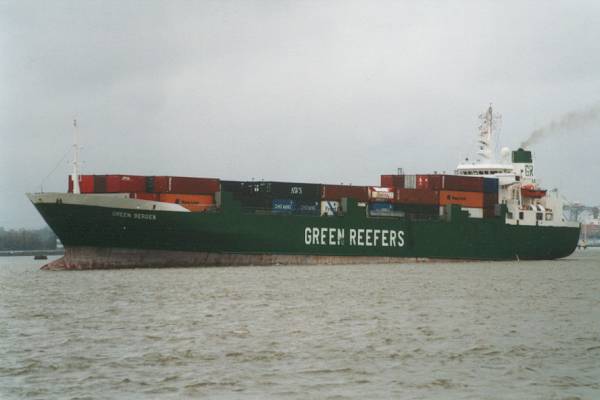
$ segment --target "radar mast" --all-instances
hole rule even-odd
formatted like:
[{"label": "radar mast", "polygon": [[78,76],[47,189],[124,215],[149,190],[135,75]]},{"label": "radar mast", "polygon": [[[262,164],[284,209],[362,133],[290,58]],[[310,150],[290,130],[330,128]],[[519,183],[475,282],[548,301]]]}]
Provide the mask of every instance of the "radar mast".
[{"label": "radar mast", "polygon": [[486,112],[480,115],[479,117],[482,122],[479,128],[480,133],[478,143],[479,148],[477,153],[481,158],[483,162],[490,161],[494,162],[497,161],[498,147],[499,143],[498,136],[499,136],[498,131],[501,120],[501,115],[493,112],[492,104],[490,104]]}]

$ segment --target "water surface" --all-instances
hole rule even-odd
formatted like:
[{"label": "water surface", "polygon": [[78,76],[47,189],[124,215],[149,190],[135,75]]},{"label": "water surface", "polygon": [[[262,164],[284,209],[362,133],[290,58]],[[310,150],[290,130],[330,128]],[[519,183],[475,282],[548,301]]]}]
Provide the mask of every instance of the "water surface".
[{"label": "water surface", "polygon": [[38,270],[43,263],[24,256],[0,259],[0,399],[210,398],[215,399],[354,399],[377,398],[427,399],[600,399],[600,249],[589,249],[559,261],[340,266],[207,268],[48,272]]}]

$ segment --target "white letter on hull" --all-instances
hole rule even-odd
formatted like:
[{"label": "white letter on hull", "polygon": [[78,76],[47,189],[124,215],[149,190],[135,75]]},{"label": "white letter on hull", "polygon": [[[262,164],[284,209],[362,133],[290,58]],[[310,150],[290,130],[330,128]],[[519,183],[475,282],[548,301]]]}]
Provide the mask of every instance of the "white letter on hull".
[{"label": "white letter on hull", "polygon": [[390,246],[392,247],[396,247],[396,231],[391,230],[390,233]]},{"label": "white letter on hull", "polygon": [[344,245],[344,229],[337,229],[337,233],[338,245]]},{"label": "white letter on hull", "polygon": [[306,227],[308,228],[305,228],[305,243],[306,245],[310,245],[312,241],[311,238],[311,233],[312,229],[310,227]]},{"label": "white letter on hull", "polygon": [[364,237],[364,229],[358,229],[358,239],[357,241],[359,246],[364,246],[363,235]]},{"label": "white letter on hull", "polygon": [[350,245],[351,246],[355,246],[356,244],[356,230],[354,229],[350,229],[349,239]]},{"label": "white letter on hull", "polygon": [[403,247],[405,243],[404,242],[404,231],[398,231],[398,245],[399,247]]},{"label": "white letter on hull", "polygon": [[336,233],[336,229],[334,228],[329,228],[329,245],[336,245],[335,235]]}]

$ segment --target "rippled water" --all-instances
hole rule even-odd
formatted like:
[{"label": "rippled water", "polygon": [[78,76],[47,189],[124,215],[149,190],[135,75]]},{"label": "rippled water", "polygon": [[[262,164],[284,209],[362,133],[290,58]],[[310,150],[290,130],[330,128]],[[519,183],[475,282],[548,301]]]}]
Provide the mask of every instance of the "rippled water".
[{"label": "rippled water", "polygon": [[307,398],[353,399],[377,398],[428,399],[600,399],[600,250],[590,248],[562,261],[349,266],[209,268],[51,272],[38,270],[42,263],[26,258],[0,258],[0,399],[168,398],[203,397],[220,399]]}]

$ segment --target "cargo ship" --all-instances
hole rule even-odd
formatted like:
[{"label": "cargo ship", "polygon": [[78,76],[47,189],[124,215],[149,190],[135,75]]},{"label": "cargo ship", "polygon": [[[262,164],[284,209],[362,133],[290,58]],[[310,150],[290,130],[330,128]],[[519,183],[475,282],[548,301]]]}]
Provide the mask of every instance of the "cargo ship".
[{"label": "cargo ship", "polygon": [[453,174],[395,174],[381,175],[377,184],[370,186],[264,181],[240,181],[175,176],[83,175],[79,173],[77,144],[75,148],[74,167],[67,193],[32,193],[27,196],[64,245],[65,256],[43,267],[47,269],[81,269],[104,268],[311,264],[361,264],[448,260],[533,260],[562,258],[571,254],[577,246],[580,233],[579,224],[565,220],[561,197],[556,190],[548,191],[539,187],[534,176],[532,153],[524,148],[513,151],[504,148],[497,156],[493,150],[494,131],[492,106],[482,116],[479,138],[478,160],[460,163]]}]

